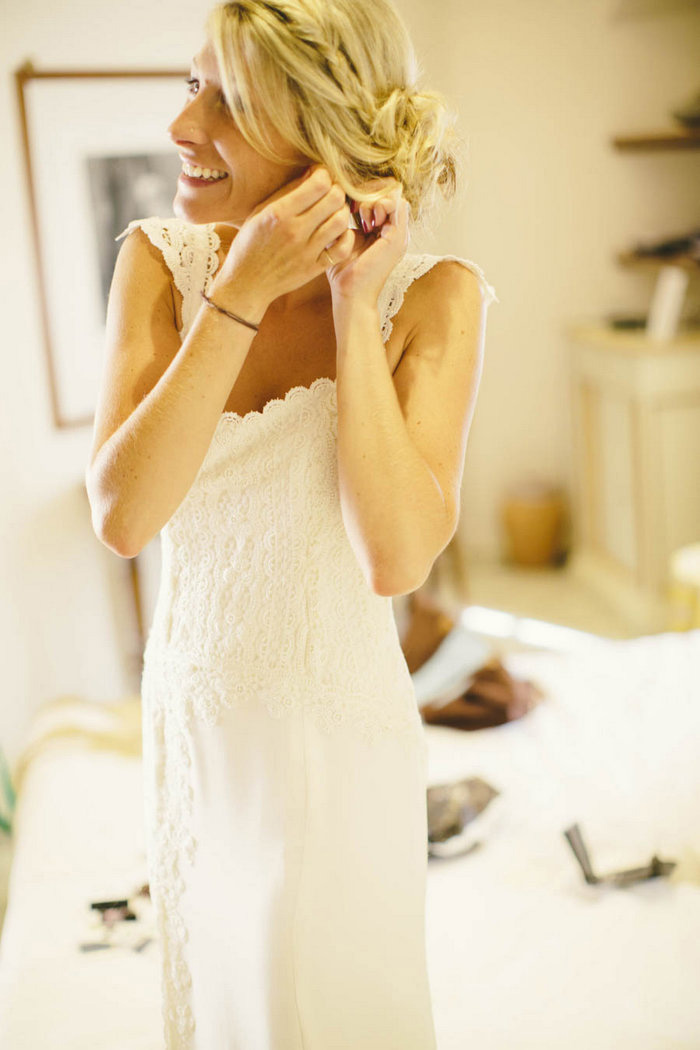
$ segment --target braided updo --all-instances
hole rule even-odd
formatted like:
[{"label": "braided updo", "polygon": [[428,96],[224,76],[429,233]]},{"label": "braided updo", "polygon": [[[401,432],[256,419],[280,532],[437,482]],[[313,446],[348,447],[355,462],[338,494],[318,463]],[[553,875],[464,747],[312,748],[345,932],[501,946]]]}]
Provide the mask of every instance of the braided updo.
[{"label": "braided updo", "polygon": [[392,176],[402,184],[414,226],[424,227],[435,206],[437,189],[447,201],[456,191],[462,143],[455,131],[456,116],[448,110],[443,94],[418,87],[420,68],[408,31],[390,0],[236,0],[214,6],[207,19],[206,28],[217,58],[224,96],[244,138],[264,157],[280,162],[266,129],[270,127],[297,151],[328,168],[333,177],[354,200],[370,204],[383,194],[360,189],[362,184],[374,178]]}]

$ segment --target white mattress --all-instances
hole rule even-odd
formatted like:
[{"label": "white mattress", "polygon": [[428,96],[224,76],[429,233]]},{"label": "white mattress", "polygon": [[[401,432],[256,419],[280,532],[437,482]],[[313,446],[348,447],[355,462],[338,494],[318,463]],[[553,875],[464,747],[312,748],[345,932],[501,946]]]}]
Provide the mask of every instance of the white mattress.
[{"label": "white mattress", "polygon": [[[427,909],[428,956],[439,1050],[699,1050],[700,1034],[700,631],[599,644],[569,656],[544,652],[512,653],[503,658],[513,674],[533,678],[546,692],[546,699],[523,720],[471,733],[428,725],[430,783],[480,775],[502,791],[496,820],[484,820],[482,848],[461,858],[429,861]],[[124,895],[147,878],[142,836],[141,764],[137,757],[82,749],[68,739],[47,744],[32,759],[23,782],[16,819],[16,845],[6,920],[0,945],[0,1047],[11,1050],[162,1050],[156,943],[137,953],[126,949],[81,953],[76,948],[86,929],[87,901]],[[598,873],[645,864],[654,854],[681,862],[671,879],[657,879],[624,890],[586,885],[562,831],[578,820]]]}]

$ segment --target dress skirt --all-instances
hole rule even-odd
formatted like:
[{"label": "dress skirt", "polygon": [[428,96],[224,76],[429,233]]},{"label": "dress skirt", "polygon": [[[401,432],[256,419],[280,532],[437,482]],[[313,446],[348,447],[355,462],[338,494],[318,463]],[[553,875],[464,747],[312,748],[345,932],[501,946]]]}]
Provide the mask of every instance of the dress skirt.
[{"label": "dress skirt", "polygon": [[163,986],[166,1046],[176,1050],[436,1050],[425,948],[425,899],[427,866],[426,745],[419,724],[412,744],[405,736],[367,741],[353,732],[328,733],[302,708],[275,719],[262,704],[238,705],[222,712],[216,725],[176,716],[186,705],[173,675],[158,674],[155,660],[144,678],[144,753],[147,782],[151,891],[164,951]]}]

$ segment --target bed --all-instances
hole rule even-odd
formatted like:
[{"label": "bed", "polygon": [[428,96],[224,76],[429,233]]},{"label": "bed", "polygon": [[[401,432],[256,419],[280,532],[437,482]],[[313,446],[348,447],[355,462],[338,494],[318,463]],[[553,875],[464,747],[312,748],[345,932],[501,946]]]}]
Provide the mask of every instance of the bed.
[{"label": "bed", "polygon": [[[430,785],[478,775],[499,790],[498,804],[475,819],[472,830],[480,846],[461,856],[429,860],[427,903],[428,958],[439,1050],[699,1050],[700,1038],[700,630],[614,642],[591,637],[573,651],[527,649],[503,653],[509,672],[537,683],[545,697],[526,716],[501,726],[469,732],[426,725]],[[132,926],[144,935],[106,950],[78,950],[97,936],[88,901],[124,898],[147,880],[142,825],[139,697],[135,694],[109,706],[66,696],[40,710],[18,769],[19,788],[7,913],[0,943],[0,1047],[11,1050],[162,1050],[157,949],[147,899]],[[671,875],[624,888],[587,884],[562,831],[578,821],[598,872],[644,865],[654,853],[677,864]]]}]

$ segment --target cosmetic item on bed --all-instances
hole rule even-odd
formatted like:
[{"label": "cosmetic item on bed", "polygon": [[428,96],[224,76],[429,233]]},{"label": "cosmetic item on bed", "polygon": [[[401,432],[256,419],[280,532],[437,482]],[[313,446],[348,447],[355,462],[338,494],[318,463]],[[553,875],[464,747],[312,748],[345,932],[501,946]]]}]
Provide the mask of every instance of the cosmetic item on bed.
[{"label": "cosmetic item on bed", "polygon": [[154,921],[148,883],[141,883],[131,896],[127,898],[91,901],[85,934],[78,946],[81,951],[90,951],[100,947],[121,947],[140,952],[155,938]]},{"label": "cosmetic item on bed", "polygon": [[124,908],[128,906],[128,899],[122,899],[118,900],[102,901],[91,902],[90,907],[95,910],[98,910],[103,912],[108,909],[113,909]]},{"label": "cosmetic item on bed", "polygon": [[500,791],[480,777],[476,776],[445,784],[429,786],[427,790],[428,836],[428,853],[430,857],[446,858],[464,855],[479,847],[490,833],[494,824],[501,818]]},{"label": "cosmetic item on bed", "polygon": [[498,657],[493,657],[470,676],[465,688],[455,697],[449,693],[445,696],[420,705],[420,713],[424,723],[466,730],[473,730],[498,726],[519,718],[531,711],[545,694],[535,683],[512,676]]},{"label": "cosmetic item on bed", "polygon": [[649,863],[642,867],[618,871],[602,876],[598,876],[594,873],[589,854],[585,844],[579,824],[575,823],[563,832],[574,854],[582,869],[584,877],[587,883],[593,885],[603,883],[608,883],[619,887],[623,887],[653,878],[670,875],[676,867],[676,861],[663,861],[655,854]]}]

